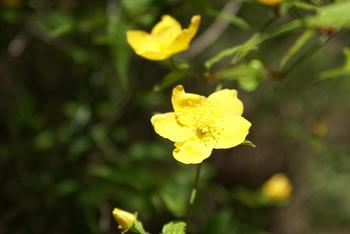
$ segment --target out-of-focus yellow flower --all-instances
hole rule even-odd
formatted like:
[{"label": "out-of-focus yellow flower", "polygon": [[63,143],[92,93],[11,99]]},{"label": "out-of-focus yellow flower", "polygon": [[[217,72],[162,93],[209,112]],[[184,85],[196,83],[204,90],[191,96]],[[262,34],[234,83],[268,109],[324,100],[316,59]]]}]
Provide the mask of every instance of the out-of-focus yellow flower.
[{"label": "out-of-focus yellow flower", "polygon": [[112,212],[113,215],[115,219],[119,226],[119,228],[125,231],[129,230],[133,225],[137,218],[137,215],[128,212],[117,208],[114,208]]},{"label": "out-of-focus yellow flower", "polygon": [[281,202],[289,199],[292,191],[292,185],[289,179],[285,174],[281,173],[277,173],[268,180],[263,184],[262,191],[265,197],[272,201]]},{"label": "out-of-focus yellow flower", "polygon": [[212,149],[227,149],[241,144],[245,139],[249,131],[251,123],[241,116],[243,112],[243,103],[238,99],[236,90],[224,89],[213,93],[207,98],[203,96],[191,93],[186,93],[182,85],[178,85],[173,89],[172,98],[172,104],[175,111],[162,114],[156,114],[151,119],[152,124],[156,132],[161,136],[175,142],[175,148],[173,152],[174,159],[186,164],[195,164],[200,163],[211,155]]},{"label": "out-of-focus yellow flower", "polygon": [[190,24],[188,28],[182,29],[180,24],[172,17],[168,15],[164,15],[159,23],[154,26],[150,34],[144,31],[136,30],[131,30],[127,31],[127,40],[129,44],[138,55],[147,59],[152,60],[164,60],[172,56],[172,55],[188,49],[190,43],[192,39],[195,35],[199,27],[201,19],[199,15],[193,16]]},{"label": "out-of-focus yellow flower", "polygon": [[275,6],[276,5],[278,5],[284,2],[284,0],[256,0],[259,2],[263,4]]},{"label": "out-of-focus yellow flower", "polygon": [[315,122],[312,127],[313,133],[314,133],[319,136],[322,137],[323,137],[327,136],[328,132],[328,127],[327,123],[323,120],[319,120]]}]

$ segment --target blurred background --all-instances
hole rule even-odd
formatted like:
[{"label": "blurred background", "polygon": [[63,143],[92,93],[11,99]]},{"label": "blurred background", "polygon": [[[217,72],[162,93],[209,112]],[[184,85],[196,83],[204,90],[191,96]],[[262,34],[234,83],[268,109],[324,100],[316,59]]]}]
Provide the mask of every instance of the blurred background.
[{"label": "blurred background", "polygon": [[[195,166],[181,164],[172,158],[172,144],[154,133],[149,120],[153,113],[171,111],[170,97],[172,87],[180,83],[185,85],[186,91],[208,95],[218,87],[236,88],[245,106],[244,116],[253,124],[247,139],[255,144],[256,148],[244,145],[227,150],[217,150],[205,161],[189,233],[216,234],[220,233],[245,234],[350,234],[350,166],[349,143],[350,107],[349,52],[345,50],[350,38],[346,30],[340,30],[334,36],[332,28],[324,28],[308,37],[308,28],[300,27],[287,31],[288,23],[313,14],[306,6],[325,7],[335,1],[296,1],[279,9],[253,1],[165,0],[109,0],[103,1],[49,0],[0,0],[0,232],[1,233],[120,233],[111,215],[114,206],[137,213],[150,233],[160,233],[162,225],[171,220],[179,220],[184,216],[195,173]],[[149,31],[163,14],[171,14],[186,28],[194,14],[201,14],[202,22],[199,31],[189,50],[176,56],[174,60],[178,68],[172,69],[168,61],[154,62],[136,56],[127,44],[125,34],[127,29],[141,29]],[[277,172],[285,172],[294,187],[289,199],[281,203],[267,202],[261,199],[261,185]],[[287,32],[247,47],[248,52],[235,61],[225,58],[209,67],[203,65],[224,49],[243,44],[257,32],[272,35],[273,29],[279,27]],[[286,72],[281,71],[279,64],[296,41],[300,42],[288,60],[290,65]],[[325,36],[328,41],[317,45]]]}]

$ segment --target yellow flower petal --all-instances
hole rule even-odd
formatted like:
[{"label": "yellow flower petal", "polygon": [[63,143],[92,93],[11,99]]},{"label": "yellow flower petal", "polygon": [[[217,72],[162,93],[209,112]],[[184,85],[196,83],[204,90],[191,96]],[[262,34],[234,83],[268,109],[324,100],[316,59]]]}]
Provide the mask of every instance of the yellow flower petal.
[{"label": "yellow flower petal", "polygon": [[243,106],[242,102],[238,99],[236,90],[223,89],[216,92],[212,94],[208,97],[208,100],[213,107],[212,108],[223,114],[225,114],[242,115],[243,111]]},{"label": "yellow flower petal", "polygon": [[180,32],[180,33],[175,39],[168,49],[170,54],[171,53],[174,54],[185,50],[188,49],[190,42],[197,32],[201,21],[201,17],[198,15],[192,17],[191,22],[188,28]]},{"label": "yellow flower petal", "polygon": [[245,139],[249,132],[249,129],[251,125],[251,123],[243,117],[234,115],[228,115],[223,118],[217,120],[218,127],[217,128],[216,142],[214,146],[215,149],[225,149],[233,147],[238,145],[242,143]]},{"label": "yellow flower petal", "polygon": [[170,113],[158,114],[154,115],[151,119],[152,124],[157,134],[174,142],[181,142],[186,140],[190,138],[194,135],[194,133],[191,129],[181,125],[176,121],[175,113],[173,112],[168,112]]},{"label": "yellow flower petal", "polygon": [[152,60],[164,60],[168,58],[174,54],[187,49],[191,40],[197,32],[200,22],[200,16],[196,16],[192,17],[190,26],[186,29],[182,29],[180,24],[172,17],[168,15],[164,15],[159,23],[157,23],[151,31],[151,33],[135,30],[129,30],[127,33],[127,40],[130,45],[139,56]]},{"label": "yellow flower petal", "polygon": [[202,162],[202,161],[210,156],[213,148],[211,146],[203,144],[203,143],[198,140],[194,139],[193,139],[180,143],[175,143],[175,147],[176,147],[173,151],[173,155],[176,160],[182,163],[187,164],[197,164]]},{"label": "yellow flower petal", "polygon": [[189,127],[192,127],[195,123],[196,116],[198,117],[196,112],[200,107],[206,100],[206,97],[199,95],[191,93],[185,93],[184,89],[182,85],[178,85],[173,89],[171,101],[178,121],[183,124]]},{"label": "yellow flower petal", "polygon": [[181,32],[182,31],[181,26],[174,18],[168,15],[164,15],[159,23],[157,23],[154,27],[151,32],[151,34],[154,38],[158,40],[164,50],[167,50],[167,47],[172,44],[174,40]]},{"label": "yellow flower petal", "polygon": [[186,93],[182,85],[177,85],[174,89],[173,87],[172,95],[172,99],[171,99],[173,107],[175,111],[175,112],[180,111],[189,107],[193,107],[200,106],[205,100],[206,102],[206,97],[196,94],[190,93]]},{"label": "yellow flower petal", "polygon": [[131,47],[132,47],[136,54],[151,60],[163,60],[169,57],[170,56],[169,54],[165,54],[161,47],[159,43],[156,39],[146,32],[137,30],[129,30],[127,33],[127,41]]}]

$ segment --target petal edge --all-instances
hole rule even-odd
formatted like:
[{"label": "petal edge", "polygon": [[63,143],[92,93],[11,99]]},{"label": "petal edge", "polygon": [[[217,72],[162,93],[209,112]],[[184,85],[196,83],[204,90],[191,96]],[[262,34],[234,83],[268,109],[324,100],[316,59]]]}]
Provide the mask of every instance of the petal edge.
[{"label": "petal edge", "polygon": [[187,164],[197,164],[202,162],[202,161],[210,156],[212,152],[213,147],[209,147],[203,144],[200,141],[193,139],[180,143],[175,143],[175,147],[176,147],[173,151],[173,155],[176,160],[182,163]]},{"label": "petal edge", "polygon": [[161,114],[157,114],[153,116],[152,115],[151,122],[152,124],[156,133],[161,136],[170,140],[174,142],[181,142],[186,140],[190,138],[194,135],[193,131],[191,129],[181,125],[176,121],[176,117],[174,112],[169,112],[167,113]]}]

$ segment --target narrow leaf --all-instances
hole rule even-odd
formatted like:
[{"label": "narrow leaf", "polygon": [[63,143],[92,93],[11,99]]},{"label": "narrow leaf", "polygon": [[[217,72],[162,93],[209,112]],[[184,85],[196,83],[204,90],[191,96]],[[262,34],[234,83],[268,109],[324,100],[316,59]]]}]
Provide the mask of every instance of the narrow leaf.
[{"label": "narrow leaf", "polygon": [[240,59],[244,57],[246,55],[252,50],[256,49],[257,47],[262,41],[263,40],[260,34],[255,34],[247,41],[242,44],[234,46],[230,48],[228,48],[220,52],[212,58],[206,61],[204,66],[208,69],[209,69],[215,64],[225,58],[229,56],[233,56],[235,53],[239,54],[236,58],[236,63],[239,57],[239,59]]},{"label": "narrow leaf", "polygon": [[249,146],[255,148],[256,146],[254,143],[248,140],[246,140],[242,143],[240,144],[243,145]]},{"label": "narrow leaf", "polygon": [[315,31],[313,30],[308,30],[304,32],[289,49],[282,59],[280,65],[281,70],[285,65],[297,52],[301,50],[304,45],[309,41],[311,40],[315,33]]},{"label": "narrow leaf", "polygon": [[175,83],[176,82],[187,77],[193,73],[190,70],[186,69],[179,69],[181,70],[177,70],[173,71],[164,77],[161,83],[157,85],[153,88],[155,90],[153,91],[158,91],[168,87]]}]

